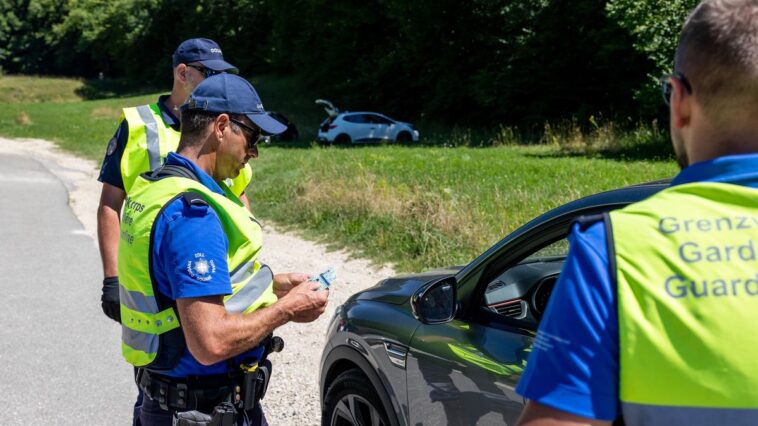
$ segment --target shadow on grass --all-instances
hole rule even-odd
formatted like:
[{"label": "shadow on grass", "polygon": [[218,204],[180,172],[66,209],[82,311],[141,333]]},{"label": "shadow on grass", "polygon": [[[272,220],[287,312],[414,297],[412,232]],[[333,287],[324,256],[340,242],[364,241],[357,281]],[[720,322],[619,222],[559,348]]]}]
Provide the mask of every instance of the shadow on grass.
[{"label": "shadow on grass", "polygon": [[145,86],[144,83],[130,81],[125,79],[108,79],[96,80],[86,80],[83,86],[75,90],[76,94],[85,100],[92,100],[116,98],[138,96],[157,92],[163,90],[169,91],[169,86],[162,88],[154,86]]},{"label": "shadow on grass", "polygon": [[639,144],[617,147],[597,149],[590,148],[582,149],[560,148],[550,152],[530,153],[524,155],[537,158],[557,158],[574,157],[597,158],[618,161],[647,161],[666,162],[675,160],[675,155],[671,143],[661,143],[653,143]]},{"label": "shadow on grass", "polygon": [[313,148],[330,149],[376,149],[389,146],[408,147],[418,147],[422,146],[427,147],[438,147],[441,145],[425,144],[417,142],[409,143],[382,142],[372,143],[329,144],[324,144],[309,140],[285,141],[275,141],[277,140],[263,146],[268,147],[275,147],[285,149],[309,149]]}]

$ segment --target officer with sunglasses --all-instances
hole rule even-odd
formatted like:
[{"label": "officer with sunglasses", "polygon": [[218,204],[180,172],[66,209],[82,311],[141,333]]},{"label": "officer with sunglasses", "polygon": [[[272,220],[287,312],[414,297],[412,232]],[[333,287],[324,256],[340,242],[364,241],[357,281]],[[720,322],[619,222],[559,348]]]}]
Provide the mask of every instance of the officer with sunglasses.
[{"label": "officer with sunglasses", "polygon": [[758,239],[758,42],[758,0],[704,0],[693,10],[684,25],[674,59],[674,73],[663,78],[664,101],[669,105],[671,139],[681,171],[672,181],[670,187],[642,201],[609,213],[578,220],[570,237],[570,251],[541,323],[526,368],[516,391],[529,400],[519,424],[532,426],[545,425],[753,425],[758,424],[758,263],[755,246]]},{"label": "officer with sunglasses", "polygon": [[[179,106],[184,103],[194,88],[210,75],[227,72],[237,73],[237,68],[225,61],[220,47],[215,41],[203,38],[192,38],[181,43],[172,55],[173,86],[170,94],[160,96],[156,103],[123,109],[119,127],[108,145],[98,180],[103,184],[97,214],[99,244],[104,276],[101,303],[104,314],[115,321],[120,321],[117,265],[119,230],[120,219],[123,205],[134,182],[140,173],[155,169],[161,165],[168,153],[176,150],[180,136]],[[231,186],[233,192],[250,208],[244,191],[253,173],[248,165]],[[139,416],[138,406],[135,406],[135,418]]]},{"label": "officer with sunglasses", "polygon": [[261,136],[280,133],[287,127],[269,116],[256,92],[249,82],[235,75],[222,74],[210,77],[201,83],[182,107],[182,133],[177,152],[168,154],[164,165],[137,178],[130,192],[121,227],[118,266],[121,287],[122,349],[125,359],[139,369],[137,381],[145,396],[141,404],[141,425],[202,424],[267,424],[259,403],[265,391],[273,368],[267,358],[267,338],[276,328],[289,322],[312,322],[324,312],[329,293],[302,273],[275,274],[257,259],[262,247],[261,225],[223,183],[225,179],[237,177],[249,160],[258,156],[257,144]]}]

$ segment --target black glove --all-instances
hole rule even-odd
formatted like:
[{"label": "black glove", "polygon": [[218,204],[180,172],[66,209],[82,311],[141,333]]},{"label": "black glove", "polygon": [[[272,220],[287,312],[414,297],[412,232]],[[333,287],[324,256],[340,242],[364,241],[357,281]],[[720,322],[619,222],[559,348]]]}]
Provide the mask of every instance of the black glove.
[{"label": "black glove", "polygon": [[119,323],[121,322],[119,291],[119,283],[117,275],[116,277],[108,277],[103,280],[103,285],[101,301],[102,310],[106,316]]}]

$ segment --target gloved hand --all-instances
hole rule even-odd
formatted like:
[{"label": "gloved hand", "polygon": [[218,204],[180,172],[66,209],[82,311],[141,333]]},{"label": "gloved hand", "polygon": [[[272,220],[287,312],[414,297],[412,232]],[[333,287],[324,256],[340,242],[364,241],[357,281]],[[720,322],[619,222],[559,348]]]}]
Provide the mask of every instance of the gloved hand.
[{"label": "gloved hand", "polygon": [[108,277],[103,280],[103,286],[101,300],[102,309],[105,315],[117,322],[121,323],[119,291],[119,283],[117,275],[116,277]]}]

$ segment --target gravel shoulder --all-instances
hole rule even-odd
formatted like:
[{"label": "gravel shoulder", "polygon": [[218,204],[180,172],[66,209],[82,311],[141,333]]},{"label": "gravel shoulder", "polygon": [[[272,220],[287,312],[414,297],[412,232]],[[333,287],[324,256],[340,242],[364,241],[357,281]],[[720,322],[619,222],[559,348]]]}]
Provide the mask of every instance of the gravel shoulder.
[{"label": "gravel shoulder", "polygon": [[[272,224],[264,223],[264,248],[260,259],[276,272],[294,272],[317,273],[332,265],[337,270],[337,280],[331,290],[329,305],[325,314],[315,322],[308,324],[287,324],[276,331],[285,341],[285,351],[271,356],[274,367],[274,375],[263,404],[269,423],[273,425],[320,425],[320,410],[318,384],[319,363],[327,326],[336,308],[355,292],[371,286],[381,279],[394,274],[394,270],[389,266],[377,266],[366,260],[354,258],[347,251],[330,251],[323,245],[302,239],[296,233],[282,232]],[[96,232],[96,211],[99,199],[101,184],[97,181],[98,163],[76,157],[61,150],[51,142],[33,139],[0,139],[0,145],[7,149],[32,155],[64,182],[69,194],[69,204],[77,218],[81,221],[87,234],[92,238],[93,244],[97,245]]]}]

